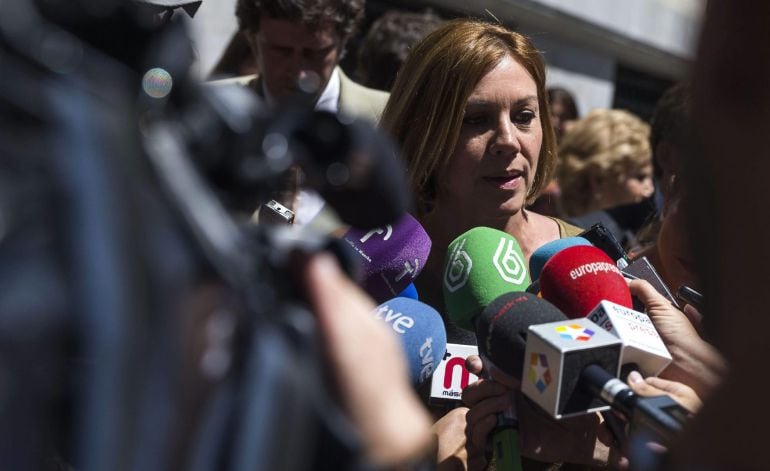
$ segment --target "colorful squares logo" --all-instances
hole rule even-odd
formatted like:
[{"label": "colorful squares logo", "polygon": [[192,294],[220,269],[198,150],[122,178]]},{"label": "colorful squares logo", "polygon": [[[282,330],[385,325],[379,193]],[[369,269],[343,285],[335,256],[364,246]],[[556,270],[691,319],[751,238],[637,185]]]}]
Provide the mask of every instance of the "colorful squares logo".
[{"label": "colorful squares logo", "polygon": [[542,393],[551,384],[552,380],[551,373],[548,364],[547,357],[543,354],[532,353],[528,370],[528,376],[531,381],[539,392]]},{"label": "colorful squares logo", "polygon": [[591,339],[595,333],[594,331],[587,328],[585,328],[578,324],[570,324],[556,327],[555,329],[559,334],[561,338],[571,340],[583,341],[587,341]]}]

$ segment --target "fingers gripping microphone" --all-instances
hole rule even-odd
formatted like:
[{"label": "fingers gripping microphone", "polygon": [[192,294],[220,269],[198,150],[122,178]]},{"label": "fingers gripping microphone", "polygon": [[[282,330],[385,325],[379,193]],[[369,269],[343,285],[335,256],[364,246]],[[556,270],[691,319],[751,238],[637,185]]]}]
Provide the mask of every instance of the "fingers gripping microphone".
[{"label": "fingers gripping microphone", "polygon": [[350,228],[343,237],[359,256],[362,263],[362,273],[360,281],[365,291],[379,303],[398,295],[408,287],[422,270],[430,252],[431,241],[423,227],[410,214],[404,214],[396,223],[369,230]]},{"label": "fingers gripping microphone", "polygon": [[408,362],[410,375],[413,385],[418,386],[429,379],[442,359],[446,351],[446,334],[442,318],[438,312],[431,307],[421,302],[407,298],[394,298],[380,305],[373,313],[375,317],[387,323],[399,336]]},{"label": "fingers gripping microphone", "polygon": [[556,254],[544,265],[540,278],[540,288],[543,298],[551,302],[570,318],[585,317],[604,299],[632,309],[633,305],[630,292],[626,282],[617,266],[606,254],[597,248],[586,246],[575,246],[567,248]]},{"label": "fingers gripping microphone", "polygon": [[530,281],[521,248],[514,237],[502,231],[485,227],[476,227],[462,234],[449,245],[445,261],[445,267],[443,279],[444,299],[448,316],[460,327],[474,331],[473,320],[489,303],[502,294],[513,291],[522,291]]},{"label": "fingers gripping microphone", "polygon": [[586,239],[582,237],[567,237],[554,240],[545,244],[534,251],[530,258],[529,266],[530,270],[530,276],[533,281],[539,279],[543,266],[556,254],[567,248],[575,246],[591,246],[592,244]]}]

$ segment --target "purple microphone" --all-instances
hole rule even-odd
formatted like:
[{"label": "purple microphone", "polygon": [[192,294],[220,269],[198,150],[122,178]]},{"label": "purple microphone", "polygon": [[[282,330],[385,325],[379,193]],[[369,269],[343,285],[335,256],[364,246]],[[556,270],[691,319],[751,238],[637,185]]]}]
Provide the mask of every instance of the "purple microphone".
[{"label": "purple microphone", "polygon": [[430,252],[431,241],[424,229],[411,215],[405,214],[398,221],[391,225],[366,230],[350,228],[343,237],[346,241],[361,258],[362,275],[359,281],[366,292],[379,303],[395,297],[410,285],[422,270]]}]

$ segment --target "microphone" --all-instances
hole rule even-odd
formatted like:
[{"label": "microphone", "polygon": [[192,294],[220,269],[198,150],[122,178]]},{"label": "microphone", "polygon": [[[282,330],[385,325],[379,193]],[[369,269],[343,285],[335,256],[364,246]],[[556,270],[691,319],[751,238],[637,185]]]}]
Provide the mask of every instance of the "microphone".
[{"label": "microphone", "polygon": [[589,241],[596,247],[600,249],[613,260],[617,267],[623,269],[629,265],[628,257],[622,246],[610,231],[600,223],[596,223],[591,228],[578,235]]},{"label": "microphone", "polygon": [[616,375],[620,364],[622,342],[616,337],[600,328],[588,318],[562,320],[529,327],[526,341],[525,360],[521,376],[522,392],[551,416],[557,419],[599,411],[607,410],[608,406],[588,391],[580,386],[581,373],[587,365],[596,364],[603,369]]},{"label": "microphone", "polygon": [[486,227],[476,227],[457,237],[448,247],[443,278],[443,289],[447,315],[460,327],[473,331],[474,319],[489,303],[502,294],[513,291],[522,291],[530,282],[521,248],[514,237],[504,232]]},{"label": "microphone", "polygon": [[578,236],[576,237],[568,237],[554,240],[545,244],[534,251],[530,258],[529,266],[530,272],[530,276],[533,281],[539,279],[543,266],[557,253],[569,247],[576,246],[588,246],[592,245],[587,239]]},{"label": "microphone", "polygon": [[527,338],[525,357],[527,361],[522,379],[522,392],[531,400],[556,419],[606,410],[609,406],[619,411],[635,426],[648,428],[667,440],[680,430],[687,411],[668,397],[640,398],[614,374],[618,369],[621,346],[619,340],[601,329],[588,319],[574,319],[554,322],[530,327]]},{"label": "microphone", "polygon": [[571,247],[557,254],[547,263],[541,276],[541,286],[543,298],[553,302],[569,317],[587,317],[595,323],[621,340],[623,344],[621,363],[624,367],[623,378],[627,369],[638,368],[646,375],[656,375],[671,362],[671,356],[648,316],[634,310],[631,296],[625,280],[618,269],[604,253],[593,247]]},{"label": "microphone", "polygon": [[645,314],[608,301],[603,301],[586,317],[591,321],[614,335],[622,341],[623,345],[621,360],[622,369],[620,377],[625,379],[628,369],[639,369],[644,376],[657,376],[673,359],[649,317]]},{"label": "microphone", "polygon": [[497,367],[510,376],[521,378],[526,346],[526,336],[529,326],[562,320],[566,316],[551,303],[532,294],[524,292],[510,292],[502,295],[491,302],[483,311],[476,321],[476,335],[480,354],[486,357]]},{"label": "microphone", "polygon": [[397,295],[397,297],[403,297],[412,299],[417,300],[419,300],[418,292],[416,288],[413,283],[410,283],[406,288]]},{"label": "microphone", "polygon": [[477,346],[451,343],[447,343],[446,348],[446,353],[434,373],[431,380],[431,391],[429,401],[431,404],[440,405],[451,403],[459,403],[461,400],[462,390],[468,385],[478,380],[477,376],[469,372],[465,366],[465,361],[468,356],[479,354]]},{"label": "microphone", "polygon": [[[509,292],[498,297],[485,308],[476,321],[476,333],[480,354],[502,371],[511,376],[521,379],[525,356],[527,331],[530,325],[562,320],[566,317],[552,304],[532,294],[524,292]],[[513,409],[509,409],[498,418],[498,426],[492,437],[493,447],[498,470],[521,469],[518,433],[518,423]]]},{"label": "microphone", "polygon": [[619,412],[636,428],[643,428],[654,433],[652,438],[669,444],[681,430],[688,415],[689,411],[667,395],[650,397],[642,397],[635,394],[628,385],[596,365],[588,365],[581,374],[581,381],[586,389]]},{"label": "microphone", "polygon": [[442,318],[436,310],[421,302],[407,298],[394,298],[378,306],[373,312],[374,317],[388,324],[391,329],[399,335],[409,366],[410,377],[414,386],[420,386],[432,375],[439,363],[443,358],[447,347],[446,340],[446,334]]},{"label": "microphone", "polygon": [[657,291],[672,303],[675,307],[680,308],[676,300],[665,283],[661,278],[655,269],[646,257],[642,257],[633,261],[626,267],[622,269],[623,276],[630,279],[640,279],[648,281]]},{"label": "microphone", "polygon": [[422,270],[430,252],[431,241],[425,230],[414,217],[405,213],[397,222],[369,230],[351,228],[342,236],[360,257],[362,268],[360,282],[364,290],[379,303],[396,296],[407,288]]},{"label": "microphone", "polygon": [[584,317],[596,307],[600,301],[608,300],[629,308],[633,306],[630,292],[626,282],[617,266],[606,254],[596,247],[584,246],[573,246],[565,249],[553,256],[544,266],[539,280],[542,297],[552,303],[570,318]]}]

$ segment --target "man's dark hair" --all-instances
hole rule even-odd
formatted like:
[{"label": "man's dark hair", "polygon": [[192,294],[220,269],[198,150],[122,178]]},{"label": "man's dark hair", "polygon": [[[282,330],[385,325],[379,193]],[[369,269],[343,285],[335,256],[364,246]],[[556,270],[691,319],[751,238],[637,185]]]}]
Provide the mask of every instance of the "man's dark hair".
[{"label": "man's dark hair", "polygon": [[353,35],[364,14],[365,0],[237,0],[236,13],[241,30],[255,32],[259,30],[260,19],[263,14],[268,17],[302,23],[310,30],[315,30],[332,26],[343,43]]},{"label": "man's dark hair", "polygon": [[548,103],[552,106],[556,103],[560,103],[564,109],[566,119],[571,120],[575,120],[579,118],[579,114],[574,96],[566,89],[558,87],[549,87],[546,92],[548,96]]},{"label": "man's dark hair", "polygon": [[654,173],[657,178],[661,178],[662,169],[655,155],[657,145],[661,142],[667,142],[679,148],[683,144],[690,121],[690,115],[689,110],[691,98],[690,85],[684,82],[675,85],[668,89],[657,102],[651,121],[650,143],[653,154]]},{"label": "man's dark hair", "polygon": [[393,84],[397,73],[413,45],[418,42],[443,23],[443,19],[429,10],[423,13],[418,13],[395,10],[389,10],[373,23],[362,42],[358,50],[357,63],[357,79],[363,86],[389,91]]}]

